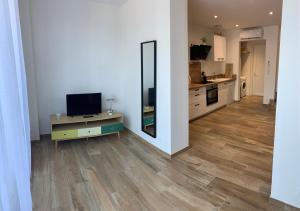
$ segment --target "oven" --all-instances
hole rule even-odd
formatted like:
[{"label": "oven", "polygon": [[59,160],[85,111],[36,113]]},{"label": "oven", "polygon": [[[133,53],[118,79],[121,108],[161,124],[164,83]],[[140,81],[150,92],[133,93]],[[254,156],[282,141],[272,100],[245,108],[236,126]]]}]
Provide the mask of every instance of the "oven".
[{"label": "oven", "polygon": [[218,102],[218,85],[216,84],[210,84],[212,85],[208,85],[206,88],[206,94],[207,106],[210,105],[211,105]]}]

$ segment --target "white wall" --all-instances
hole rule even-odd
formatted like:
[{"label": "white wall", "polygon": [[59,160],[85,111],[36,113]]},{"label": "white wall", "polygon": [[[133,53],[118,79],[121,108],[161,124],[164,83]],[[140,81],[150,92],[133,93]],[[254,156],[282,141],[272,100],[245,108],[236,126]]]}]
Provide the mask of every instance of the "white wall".
[{"label": "white wall", "polygon": [[188,44],[188,23],[187,16],[188,18],[187,0],[171,0],[171,68],[171,128],[172,132],[171,139],[172,146],[171,147],[172,154],[177,152],[189,146],[189,112],[188,101],[189,103],[188,94],[188,50],[186,47]]},{"label": "white wall", "polygon": [[[238,79],[240,78],[240,30],[229,30],[224,32],[224,36],[226,37],[227,43],[227,54],[226,63],[232,63],[233,65],[233,74],[236,74],[237,78]],[[234,100],[238,101],[239,99],[240,101],[240,80],[238,80],[237,80],[235,84],[235,89]]]},{"label": "white wall", "polygon": [[[187,4],[186,0],[178,0],[174,1],[166,0],[155,0],[151,1],[143,0],[128,0],[121,8],[120,26],[122,37],[121,48],[122,46],[122,60],[120,64],[120,70],[122,77],[122,92],[123,98],[122,102],[123,110],[126,115],[126,126],[131,130],[161,150],[169,154],[172,154],[188,146],[188,53],[186,48],[188,44],[187,31]],[[140,81],[141,76],[140,47],[140,43],[148,40],[157,40],[157,138],[154,139],[141,131],[141,104]],[[131,101],[127,98],[131,96]],[[176,26],[172,23],[176,22]]]},{"label": "white wall", "polygon": [[39,120],[37,99],[36,82],[36,76],[34,60],[33,51],[32,33],[30,4],[29,0],[21,0],[19,2],[20,14],[22,34],[23,46],[25,61],[26,73],[28,90],[29,104],[30,122],[31,140],[40,140],[39,125]]},{"label": "white wall", "polygon": [[266,61],[265,70],[264,91],[264,95],[263,102],[264,104],[268,104],[271,99],[274,99],[275,93],[276,77],[278,60],[279,40],[279,27],[277,26],[266,26],[268,27],[264,27],[264,38],[266,41]]},{"label": "white wall", "polygon": [[278,89],[277,114],[276,119],[275,140],[273,166],[272,185],[271,197],[276,199],[293,205],[300,208],[300,167],[299,163],[300,159],[300,100],[299,95],[300,85],[299,81],[300,75],[299,71],[300,67],[299,53],[300,45],[299,36],[300,38],[300,1],[286,0],[283,3],[283,12],[281,32],[280,57],[279,66]]},{"label": "white wall", "polygon": [[[201,62],[202,64],[202,71],[204,71],[208,76],[216,74],[220,74],[224,73],[223,70],[224,62],[215,62],[214,59],[214,53],[213,49],[214,41],[213,37],[214,35],[214,30],[197,25],[193,24],[189,24],[188,27],[188,43],[190,47],[192,45],[190,44],[198,45],[202,44],[201,38],[206,38],[207,42],[207,45],[213,46],[206,60]],[[174,26],[176,25],[175,23]]]},{"label": "white wall", "polygon": [[[122,109],[125,115],[125,122],[127,127],[150,143],[167,153],[171,155],[171,106],[170,59],[170,0],[129,0],[120,8],[120,27],[121,41],[120,43],[122,56],[119,69],[120,69],[122,92]],[[157,138],[155,139],[141,131],[141,90],[140,86],[141,74],[140,47],[140,43],[146,41],[157,40]]]},{"label": "white wall", "polygon": [[66,112],[66,102],[65,97],[67,93],[101,92],[104,94],[103,101],[103,106],[105,109],[105,98],[112,96],[117,97],[117,106],[120,98],[119,93],[119,75],[117,71],[117,61],[119,60],[118,33],[118,6],[100,3],[96,1],[78,0],[31,0],[32,24],[34,53],[37,84],[38,106],[39,122],[41,134],[46,134],[50,132],[49,119],[51,114]]},{"label": "white wall", "polygon": [[[49,134],[49,118],[51,114],[66,112],[65,96],[67,93],[102,92],[104,97],[114,95],[117,99],[117,109],[125,114],[125,126],[164,152],[171,154],[180,150],[188,145],[188,111],[187,107],[188,99],[188,71],[187,32],[187,10],[187,2],[182,0],[170,3],[170,0],[157,0],[153,1],[141,0],[129,0],[120,5],[110,5],[88,0],[31,0],[32,21],[34,54],[36,70],[39,120],[41,134]],[[157,40],[157,139],[153,138],[141,131],[141,71],[140,42]],[[182,24],[172,27],[171,34],[171,19]],[[176,106],[171,109],[171,100]],[[173,11],[171,15],[171,6]],[[173,81],[171,85],[171,77]]]}]

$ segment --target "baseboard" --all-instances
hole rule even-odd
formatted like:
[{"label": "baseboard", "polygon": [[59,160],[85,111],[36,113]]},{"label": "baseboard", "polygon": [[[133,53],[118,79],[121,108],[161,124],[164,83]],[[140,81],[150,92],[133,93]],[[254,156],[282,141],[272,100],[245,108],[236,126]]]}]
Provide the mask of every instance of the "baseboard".
[{"label": "baseboard", "polygon": [[170,155],[167,153],[161,150],[153,145],[149,143],[144,139],[126,127],[124,127],[127,132],[134,136],[138,139],[142,141],[139,142],[143,144],[148,147],[149,147],[155,151],[162,156],[168,159],[171,159],[171,155]]},{"label": "baseboard", "polygon": [[31,140],[31,142],[38,142],[44,140],[46,140],[50,138],[51,140],[51,134],[42,134],[44,135],[40,135],[40,139],[35,140]]},{"label": "baseboard", "polygon": [[165,158],[170,159],[171,159],[184,152],[191,148],[191,146],[189,146],[173,154],[171,154],[171,155],[163,151],[151,144],[135,133],[129,129],[125,127],[125,130],[129,133],[134,136],[138,139],[142,141],[139,143],[141,143],[148,147],[152,149]]},{"label": "baseboard", "polygon": [[171,155],[171,159],[175,158],[177,156],[182,153],[187,151],[187,150],[191,149],[192,146],[190,145],[185,148]]},{"label": "baseboard", "polygon": [[299,209],[300,207],[300,205],[289,201],[284,199],[280,199],[275,196],[271,194],[270,197],[272,199],[279,202],[284,203],[290,206],[296,208],[294,209]]}]

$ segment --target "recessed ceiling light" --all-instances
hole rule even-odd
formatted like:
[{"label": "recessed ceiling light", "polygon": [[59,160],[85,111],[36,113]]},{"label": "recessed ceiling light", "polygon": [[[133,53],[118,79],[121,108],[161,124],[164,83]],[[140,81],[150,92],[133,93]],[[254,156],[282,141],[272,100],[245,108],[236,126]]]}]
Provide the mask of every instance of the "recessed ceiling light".
[{"label": "recessed ceiling light", "polygon": [[235,27],[239,27],[238,23],[237,25],[236,23]]},{"label": "recessed ceiling light", "polygon": [[271,11],[267,14],[272,15],[275,13],[272,11]]},{"label": "recessed ceiling light", "polygon": [[216,19],[219,17],[216,15],[213,17]]}]

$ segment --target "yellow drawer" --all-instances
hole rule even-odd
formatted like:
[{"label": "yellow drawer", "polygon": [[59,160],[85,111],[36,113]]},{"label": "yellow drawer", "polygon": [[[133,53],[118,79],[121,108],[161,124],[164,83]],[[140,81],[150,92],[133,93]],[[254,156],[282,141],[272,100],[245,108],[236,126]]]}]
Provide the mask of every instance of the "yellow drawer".
[{"label": "yellow drawer", "polygon": [[88,128],[80,129],[78,131],[78,135],[79,137],[83,137],[96,136],[101,135],[101,127],[96,127],[92,128]]},{"label": "yellow drawer", "polygon": [[78,137],[78,133],[77,130],[67,130],[65,131],[53,131],[52,134],[52,140],[64,140],[76,138]]}]

